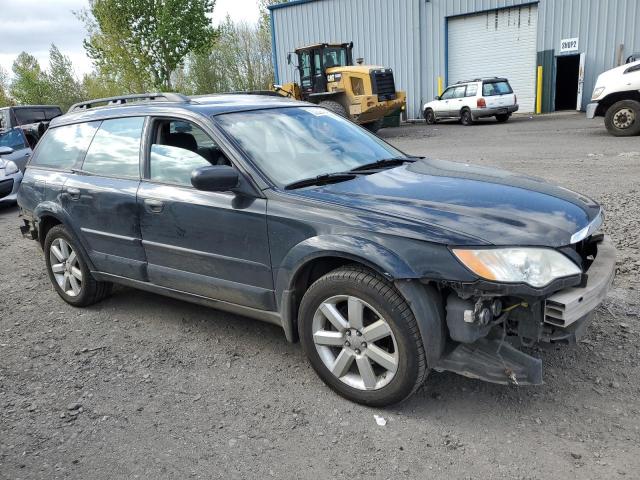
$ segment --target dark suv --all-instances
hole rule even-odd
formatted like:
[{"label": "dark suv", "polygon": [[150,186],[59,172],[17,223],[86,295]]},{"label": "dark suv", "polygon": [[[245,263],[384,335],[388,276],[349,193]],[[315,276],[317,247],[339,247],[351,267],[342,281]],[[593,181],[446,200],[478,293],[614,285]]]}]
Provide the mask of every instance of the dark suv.
[{"label": "dark suv", "polygon": [[516,348],[540,343],[573,343],[581,335],[607,291],[614,276],[615,252],[608,239],[597,232],[603,220],[601,207],[586,197],[532,178],[491,169],[408,156],[360,127],[320,107],[279,97],[251,95],[220,95],[188,98],[177,94],[153,94],[81,103],[54,121],[36,149],[27,168],[18,199],[24,221],[23,233],[42,244],[48,274],[57,293],[72,306],[88,306],[104,298],[117,283],[246,315],[282,326],[288,341],[300,340],[313,368],[332,389],[353,401],[380,406],[404,400],[423,383],[430,369],[451,371],[496,383],[541,384],[541,360]]}]

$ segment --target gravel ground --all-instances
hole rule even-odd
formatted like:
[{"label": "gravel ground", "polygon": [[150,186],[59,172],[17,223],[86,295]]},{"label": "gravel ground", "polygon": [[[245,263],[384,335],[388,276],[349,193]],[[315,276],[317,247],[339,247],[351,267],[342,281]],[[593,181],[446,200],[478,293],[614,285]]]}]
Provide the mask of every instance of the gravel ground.
[{"label": "gravel ground", "polygon": [[[470,128],[454,124],[416,125],[380,131],[382,137],[411,153],[497,166],[540,176],[601,200],[608,212],[605,228],[619,247],[619,273],[610,296],[599,311],[587,338],[574,348],[544,349],[545,386],[522,388],[492,385],[449,374],[432,374],[424,388],[408,402],[387,410],[368,409],[345,401],[324,386],[305,361],[299,345],[289,345],[278,327],[121,287],[108,300],[85,310],[71,308],[58,298],[45,275],[43,257],[36,243],[20,238],[16,207],[0,208],[0,477],[8,479],[221,478],[341,478],[570,479],[637,478],[640,467],[640,352],[639,239],[640,138],[617,139],[607,135],[600,121],[586,121],[582,115],[561,114],[534,118],[519,115],[503,126],[488,121]],[[377,425],[374,414],[386,418],[386,426]]]}]

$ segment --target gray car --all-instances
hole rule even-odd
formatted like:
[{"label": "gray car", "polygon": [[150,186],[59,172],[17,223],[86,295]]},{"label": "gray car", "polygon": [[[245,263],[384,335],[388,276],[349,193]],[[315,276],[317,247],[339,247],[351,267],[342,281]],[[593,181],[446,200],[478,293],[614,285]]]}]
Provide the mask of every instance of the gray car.
[{"label": "gray car", "polygon": [[17,199],[17,194],[23,175],[28,160],[32,151],[25,137],[23,130],[19,128],[14,128],[4,131],[0,131],[0,205],[5,204],[15,203]]}]

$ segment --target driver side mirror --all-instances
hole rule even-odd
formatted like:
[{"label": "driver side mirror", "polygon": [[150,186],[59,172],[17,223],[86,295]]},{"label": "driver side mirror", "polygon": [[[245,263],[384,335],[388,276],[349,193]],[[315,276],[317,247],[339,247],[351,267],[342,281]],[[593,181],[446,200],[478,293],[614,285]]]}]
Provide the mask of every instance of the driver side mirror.
[{"label": "driver side mirror", "polygon": [[441,96],[437,95],[433,98],[436,100],[440,100],[441,98]]},{"label": "driver side mirror", "polygon": [[223,165],[217,166],[207,166],[194,169],[191,175],[191,183],[197,190],[213,192],[228,192],[234,190],[239,184],[240,178],[236,169],[230,166]]},{"label": "driver side mirror", "polygon": [[14,151],[12,148],[4,146],[0,146],[0,155],[9,155],[13,153]]}]

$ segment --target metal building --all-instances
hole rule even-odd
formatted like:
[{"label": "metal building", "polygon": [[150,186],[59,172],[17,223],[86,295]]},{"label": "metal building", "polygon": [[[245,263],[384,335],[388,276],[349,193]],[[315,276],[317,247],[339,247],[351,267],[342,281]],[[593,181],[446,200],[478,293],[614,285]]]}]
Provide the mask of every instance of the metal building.
[{"label": "metal building", "polygon": [[407,118],[422,118],[421,105],[439,93],[439,79],[445,85],[472,78],[488,76],[509,77],[523,112],[534,112],[537,89],[537,67],[542,66],[542,111],[583,109],[589,101],[597,76],[624,61],[627,56],[640,51],[640,0],[301,0],[292,0],[271,7],[273,58],[277,82],[293,81],[296,72],[286,61],[286,55],[298,46],[319,42],[354,42],[354,57],[364,57],[365,63],[393,67],[397,88],[407,91]]}]

